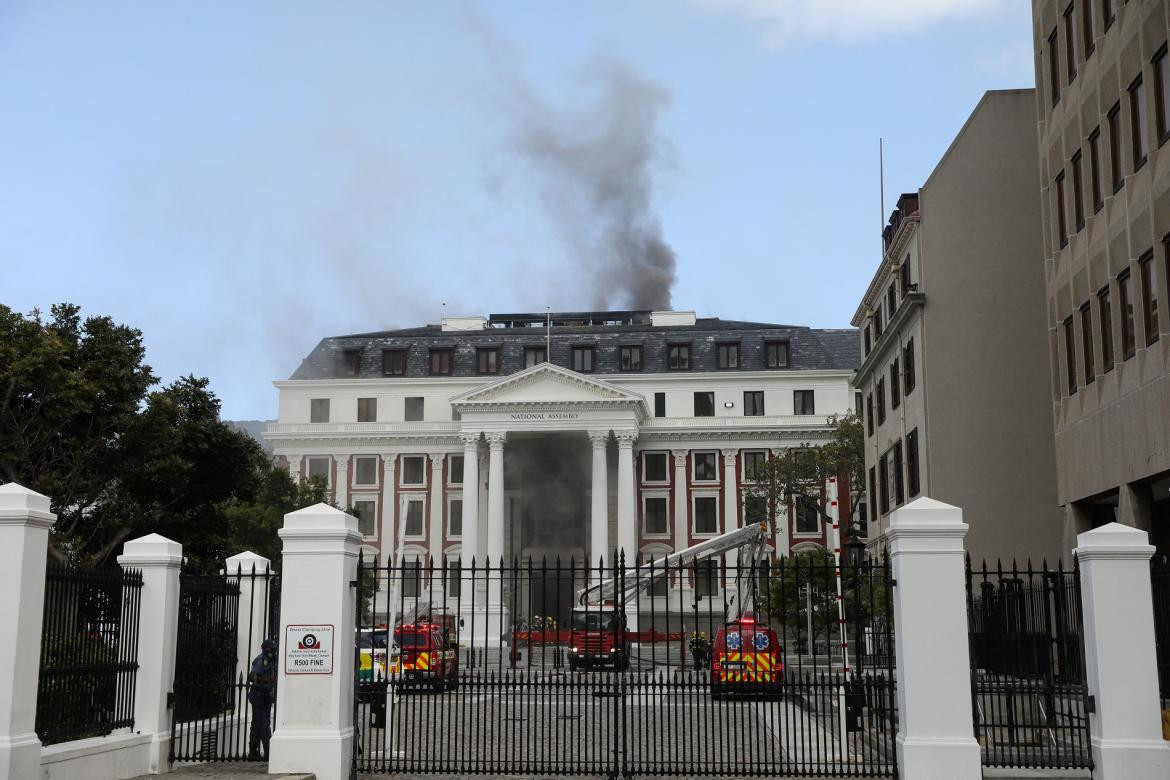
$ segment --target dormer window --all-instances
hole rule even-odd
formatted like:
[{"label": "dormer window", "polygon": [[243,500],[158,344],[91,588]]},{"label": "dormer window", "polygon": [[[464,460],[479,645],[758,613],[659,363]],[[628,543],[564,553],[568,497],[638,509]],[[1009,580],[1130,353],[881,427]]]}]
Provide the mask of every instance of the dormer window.
[{"label": "dormer window", "polygon": [[784,368],[789,366],[789,343],[786,341],[772,341],[765,344],[765,368]]},{"label": "dormer window", "polygon": [[361,366],[361,350],[357,349],[345,349],[342,354],[342,362],[343,376],[350,377],[355,377],[359,375]]},{"label": "dormer window", "polygon": [[433,375],[450,375],[452,372],[452,363],[453,351],[449,349],[433,349],[430,353],[430,373]]},{"label": "dormer window", "polygon": [[668,346],[668,369],[678,371],[689,370],[691,366],[690,359],[690,344],[673,344]]},{"label": "dormer window", "polygon": [[733,369],[739,367],[739,343],[718,344],[718,367],[721,369]]}]

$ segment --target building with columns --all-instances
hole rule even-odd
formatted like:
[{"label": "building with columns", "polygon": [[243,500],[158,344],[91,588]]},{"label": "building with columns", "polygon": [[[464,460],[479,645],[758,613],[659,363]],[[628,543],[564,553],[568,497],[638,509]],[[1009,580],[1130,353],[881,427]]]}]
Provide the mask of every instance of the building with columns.
[{"label": "building with columns", "polygon": [[[694,313],[631,311],[445,318],[440,325],[322,339],[288,380],[279,381],[279,420],[264,434],[295,475],[324,478],[335,503],[355,509],[369,554],[390,561],[400,538],[405,561],[429,559],[455,572],[474,561],[596,562],[619,548],[630,554],[661,556],[756,519],[746,493],[754,464],[783,448],[826,441],[830,415],[846,412],[855,403],[848,382],[858,362],[857,332],[697,318]],[[814,505],[784,508],[772,546],[777,555],[826,542],[826,530]],[[423,594],[408,586],[407,597]]]}]

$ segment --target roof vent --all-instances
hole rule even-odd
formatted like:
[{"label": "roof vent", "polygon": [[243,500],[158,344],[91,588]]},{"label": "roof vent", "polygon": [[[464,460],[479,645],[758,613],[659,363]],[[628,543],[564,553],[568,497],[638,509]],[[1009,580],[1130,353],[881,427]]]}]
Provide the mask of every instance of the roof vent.
[{"label": "roof vent", "polygon": [[487,318],[483,316],[467,316],[463,317],[442,317],[441,328],[442,332],[484,330],[487,326]]},{"label": "roof vent", "polygon": [[694,311],[654,311],[650,314],[652,327],[687,326],[694,326],[696,323],[696,315]]}]

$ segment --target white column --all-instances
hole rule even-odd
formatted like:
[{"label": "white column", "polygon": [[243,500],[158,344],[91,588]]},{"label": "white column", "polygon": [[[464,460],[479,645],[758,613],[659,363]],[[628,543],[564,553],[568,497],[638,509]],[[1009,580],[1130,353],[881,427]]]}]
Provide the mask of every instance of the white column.
[{"label": "white column", "polygon": [[[723,527],[724,533],[740,528],[738,506],[738,481],[736,471],[736,458],[739,450],[733,449],[723,449],[721,452],[724,464],[723,485],[724,504],[723,511],[724,518]],[[727,567],[736,567],[738,560],[738,551],[729,551],[725,557]],[[732,568],[728,570],[729,580],[734,580],[735,570]]]},{"label": "white column", "polygon": [[[775,516],[776,535],[774,541],[777,557],[788,557],[791,549],[790,525],[787,507],[783,495],[776,498]],[[771,449],[771,457],[778,458],[783,454],[784,450],[780,449]]]},{"label": "white column", "polygon": [[443,473],[445,454],[432,452],[429,456],[431,465],[429,526],[428,541],[428,551],[434,567],[433,571],[440,572],[438,581],[432,583],[434,598],[441,599],[443,576],[441,572],[445,572],[445,564],[443,548],[443,531],[444,499],[445,495]]},{"label": "white column", "polygon": [[[485,434],[489,447],[487,547],[487,565],[497,567],[501,565],[504,543],[504,445],[507,433],[497,431]],[[501,581],[498,573],[489,577],[487,606],[491,608],[501,604]]]},{"label": "white column", "polygon": [[893,588],[899,722],[897,757],[902,780],[934,780],[943,777],[959,780],[978,780],[982,777],[980,749],[973,735],[969,653],[963,540],[969,527],[962,520],[962,510],[928,498],[920,498],[893,512],[885,535],[891,546],[893,574],[898,587]]},{"label": "white column", "polygon": [[[350,584],[357,576],[357,559],[361,540],[357,519],[328,505],[319,504],[287,514],[279,534],[283,542],[280,648],[278,666],[276,721],[271,742],[270,773],[312,773],[320,780],[342,780],[349,777],[354,738],[353,721],[355,593]],[[332,626],[332,672],[320,674],[287,674],[289,626]]]},{"label": "white column", "polygon": [[590,431],[588,435],[592,448],[591,515],[590,547],[587,568],[597,567],[601,559],[610,557],[611,551],[608,544],[608,493],[607,450],[610,432],[606,431]]},{"label": "white column", "polygon": [[638,554],[636,519],[636,506],[635,473],[633,457],[633,446],[637,436],[637,431],[614,431],[618,444],[618,494],[617,519],[618,525],[617,540],[619,553],[624,552],[626,563],[630,566],[635,564]]},{"label": "white column", "polygon": [[1076,553],[1080,564],[1086,670],[1089,693],[1095,697],[1097,711],[1090,716],[1090,738],[1095,767],[1101,778],[1125,778],[1129,780],[1162,780],[1170,776],[1170,744],[1162,740],[1149,562],[1155,549],[1147,543],[1147,533],[1115,522],[1078,535]]},{"label": "white column", "polygon": [[335,461],[336,467],[336,471],[334,489],[334,503],[339,507],[346,509],[349,505],[349,476],[348,472],[349,454],[336,457]]},{"label": "white column", "polygon": [[299,484],[302,480],[301,475],[302,454],[286,454],[289,473],[295,483]]},{"label": "white column", "polygon": [[380,550],[380,558],[384,567],[393,560],[394,548],[397,542],[394,521],[397,509],[395,498],[396,478],[396,453],[383,453],[381,457],[383,470],[381,497],[381,525],[379,537]]},{"label": "white column", "polygon": [[0,486],[0,590],[4,595],[0,600],[0,625],[7,627],[0,635],[0,731],[0,778],[41,777],[41,744],[35,732],[39,674],[48,532],[57,518],[50,511],[50,499],[13,482]]},{"label": "white column", "polygon": [[689,529],[688,525],[689,509],[686,469],[688,450],[672,450],[674,469],[673,489],[674,493],[674,551],[680,551],[689,546]]},{"label": "white column", "polygon": [[171,711],[166,704],[174,679],[179,611],[179,578],[183,546],[155,533],[125,543],[117,562],[124,569],[130,568],[141,570],[143,585],[139,595],[138,668],[135,684],[134,730],[151,737],[149,764],[151,773],[166,772],[169,768],[168,760],[171,738]]},{"label": "white column", "polygon": [[[481,566],[484,561],[478,546],[479,534],[478,524],[479,514],[479,448],[480,432],[460,434],[464,447],[463,464],[462,521],[461,562],[463,570],[470,569],[473,558],[477,566]],[[470,588],[466,588],[467,592],[464,596],[468,600],[471,596]]]},{"label": "white column", "polygon": [[269,592],[268,587],[271,562],[266,557],[247,551],[225,559],[225,575],[236,579],[240,592],[237,620],[237,674],[247,674],[253,657],[260,653],[263,640],[267,638],[265,630],[269,608]]}]

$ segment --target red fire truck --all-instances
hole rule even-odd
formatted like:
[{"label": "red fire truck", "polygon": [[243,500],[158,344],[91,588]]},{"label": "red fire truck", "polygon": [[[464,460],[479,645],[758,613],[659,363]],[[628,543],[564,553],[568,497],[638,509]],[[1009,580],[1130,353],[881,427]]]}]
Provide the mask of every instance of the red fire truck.
[{"label": "red fire truck", "polygon": [[448,635],[443,625],[438,623],[420,622],[398,626],[394,632],[395,643],[400,647],[401,669],[397,670],[403,683],[429,683],[436,691],[456,689],[458,683],[458,654],[453,635]]},{"label": "red fire truck", "polygon": [[753,613],[747,613],[718,629],[712,646],[711,671],[711,695],[717,699],[725,693],[750,693],[779,694],[783,680],[783,655],[776,631],[758,621]]}]

